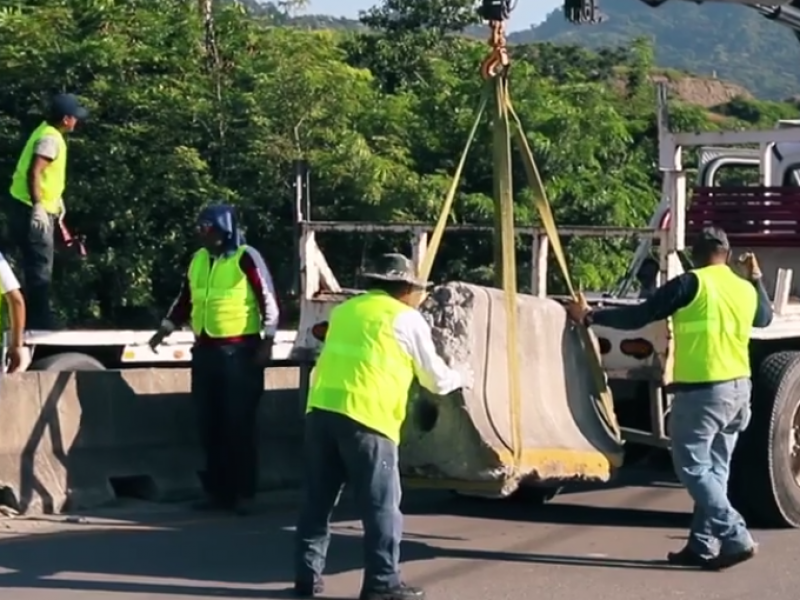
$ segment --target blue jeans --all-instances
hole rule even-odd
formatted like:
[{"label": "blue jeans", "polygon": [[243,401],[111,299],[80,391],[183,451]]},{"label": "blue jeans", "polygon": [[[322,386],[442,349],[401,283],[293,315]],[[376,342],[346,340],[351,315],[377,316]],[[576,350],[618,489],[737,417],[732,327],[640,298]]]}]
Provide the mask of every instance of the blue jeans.
[{"label": "blue jeans", "polygon": [[398,463],[398,446],[389,439],[343,415],[323,410],[314,410],[306,417],[305,446],[305,494],[297,524],[295,555],[295,582],[310,583],[322,576],[330,539],[329,525],[332,512],[345,482],[352,487],[364,531],[364,576],[363,589],[371,591],[395,587],[400,584],[399,561],[399,549],[402,536],[401,487]]},{"label": "blue jeans", "polygon": [[751,383],[750,379],[739,379],[675,392],[670,423],[673,462],[679,479],[694,501],[694,511],[688,545],[691,550],[707,558],[718,553],[731,554],[751,549],[754,542],[741,515],[733,508],[727,496],[727,489],[732,455],[739,435],[749,424],[751,413],[750,405]]}]

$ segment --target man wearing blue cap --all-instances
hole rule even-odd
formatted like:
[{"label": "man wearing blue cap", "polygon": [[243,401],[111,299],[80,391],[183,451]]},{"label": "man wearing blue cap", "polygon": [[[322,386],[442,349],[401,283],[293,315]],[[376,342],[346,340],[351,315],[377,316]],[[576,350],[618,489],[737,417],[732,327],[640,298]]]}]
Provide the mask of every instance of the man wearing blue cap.
[{"label": "man wearing blue cap", "polygon": [[708,227],[692,243],[693,269],[672,279],[652,293],[646,301],[638,305],[592,310],[581,297],[569,303],[566,308],[572,319],[587,326],[595,324],[623,330],[640,329],[649,323],[671,318],[674,338],[673,382],[667,390],[673,395],[670,425],[672,458],[676,473],[695,503],[687,545],[679,551],[669,553],[667,559],[672,565],[722,570],[754,558],[757,547],[743,519],[728,500],[727,487],[733,453],[739,434],[747,428],[750,420],[751,372],[749,345],[752,329],[768,327],[774,318],[771,303],[761,280],[761,272],[754,254],[741,256],[742,274],[737,274],[728,265],[731,249],[727,235],[720,228]]},{"label": "man wearing blue cap", "polygon": [[55,219],[63,219],[65,210],[62,196],[66,185],[67,147],[64,134],[72,132],[79,121],[87,118],[88,112],[73,94],[58,94],[52,99],[46,118],[30,136],[18,161],[13,177],[10,193],[15,201],[10,203],[9,216],[12,238],[21,253],[24,288],[28,311],[28,326],[32,329],[53,329],[53,324],[50,309],[50,290],[53,266]]},{"label": "man wearing blue cap", "polygon": [[197,508],[231,510],[243,515],[251,511],[257,484],[257,409],[264,387],[264,368],[269,363],[278,323],[279,313],[272,277],[260,253],[246,244],[238,227],[233,207],[216,204],[203,210],[198,218],[198,232],[202,247],[194,255],[179,295],[149,345],[154,351],[174,329],[188,322],[196,335],[191,364],[192,394],[197,409],[206,465],[203,482],[208,499]]}]

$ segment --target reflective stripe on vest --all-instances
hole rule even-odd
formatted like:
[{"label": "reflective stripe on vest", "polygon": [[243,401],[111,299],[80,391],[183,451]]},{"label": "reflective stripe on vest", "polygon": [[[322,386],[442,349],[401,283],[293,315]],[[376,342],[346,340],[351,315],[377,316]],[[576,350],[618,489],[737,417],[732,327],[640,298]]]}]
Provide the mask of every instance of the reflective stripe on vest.
[{"label": "reflective stripe on vest", "polygon": [[28,173],[34,154],[35,143],[44,136],[52,136],[58,140],[58,153],[56,158],[46,167],[41,172],[40,186],[41,202],[46,211],[51,214],[59,214],[61,207],[61,200],[66,183],[67,145],[61,132],[56,128],[46,123],[42,123],[32,134],[28,140],[18,161],[13,177],[10,193],[13,197],[28,206],[32,206],[28,183]]},{"label": "reflective stripe on vest", "polygon": [[749,342],[758,302],[757,292],[752,284],[736,274],[727,265],[717,265],[691,271],[697,276],[699,284],[697,295],[688,306],[676,312],[673,317],[674,345],[675,349],[673,379],[677,383],[702,383],[724,381],[750,377]]},{"label": "reflective stripe on vest", "polygon": [[203,248],[195,254],[189,268],[189,278],[192,304],[191,325],[196,336],[204,333],[213,338],[233,337],[260,333],[261,319],[258,303],[254,292],[239,264],[246,247],[242,246],[231,257],[219,257],[212,261],[210,253]]},{"label": "reflective stripe on vest", "polygon": [[309,394],[307,410],[317,408],[342,414],[384,435],[399,444],[401,426],[405,419],[409,392],[414,376],[412,359],[396,340],[394,332],[394,322],[399,315],[413,309],[385,293],[375,291],[363,294],[340,304],[332,310],[325,342],[316,365]]}]

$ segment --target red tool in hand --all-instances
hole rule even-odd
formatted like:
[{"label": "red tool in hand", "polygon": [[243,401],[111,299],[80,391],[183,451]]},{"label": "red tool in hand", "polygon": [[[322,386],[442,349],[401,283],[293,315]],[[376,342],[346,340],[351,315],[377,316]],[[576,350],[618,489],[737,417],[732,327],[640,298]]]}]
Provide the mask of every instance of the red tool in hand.
[{"label": "red tool in hand", "polygon": [[84,258],[87,254],[86,248],[81,239],[72,235],[66,226],[63,220],[59,219],[58,223],[61,240],[66,249],[77,254],[79,257]]}]

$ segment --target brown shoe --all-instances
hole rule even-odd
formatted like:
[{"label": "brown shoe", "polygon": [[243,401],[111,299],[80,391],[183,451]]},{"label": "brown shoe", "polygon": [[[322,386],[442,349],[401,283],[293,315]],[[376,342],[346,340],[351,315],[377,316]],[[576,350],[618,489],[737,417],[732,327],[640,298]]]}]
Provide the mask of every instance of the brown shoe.
[{"label": "brown shoe", "polygon": [[684,548],[677,552],[671,552],[667,554],[667,562],[672,565],[686,567],[707,568],[711,559],[705,558],[691,549],[687,545]]},{"label": "brown shoe", "polygon": [[747,561],[755,557],[757,553],[758,545],[754,545],[750,548],[739,552],[731,553],[722,553],[716,557],[709,560],[706,568],[710,570],[719,571],[727,569]]}]

